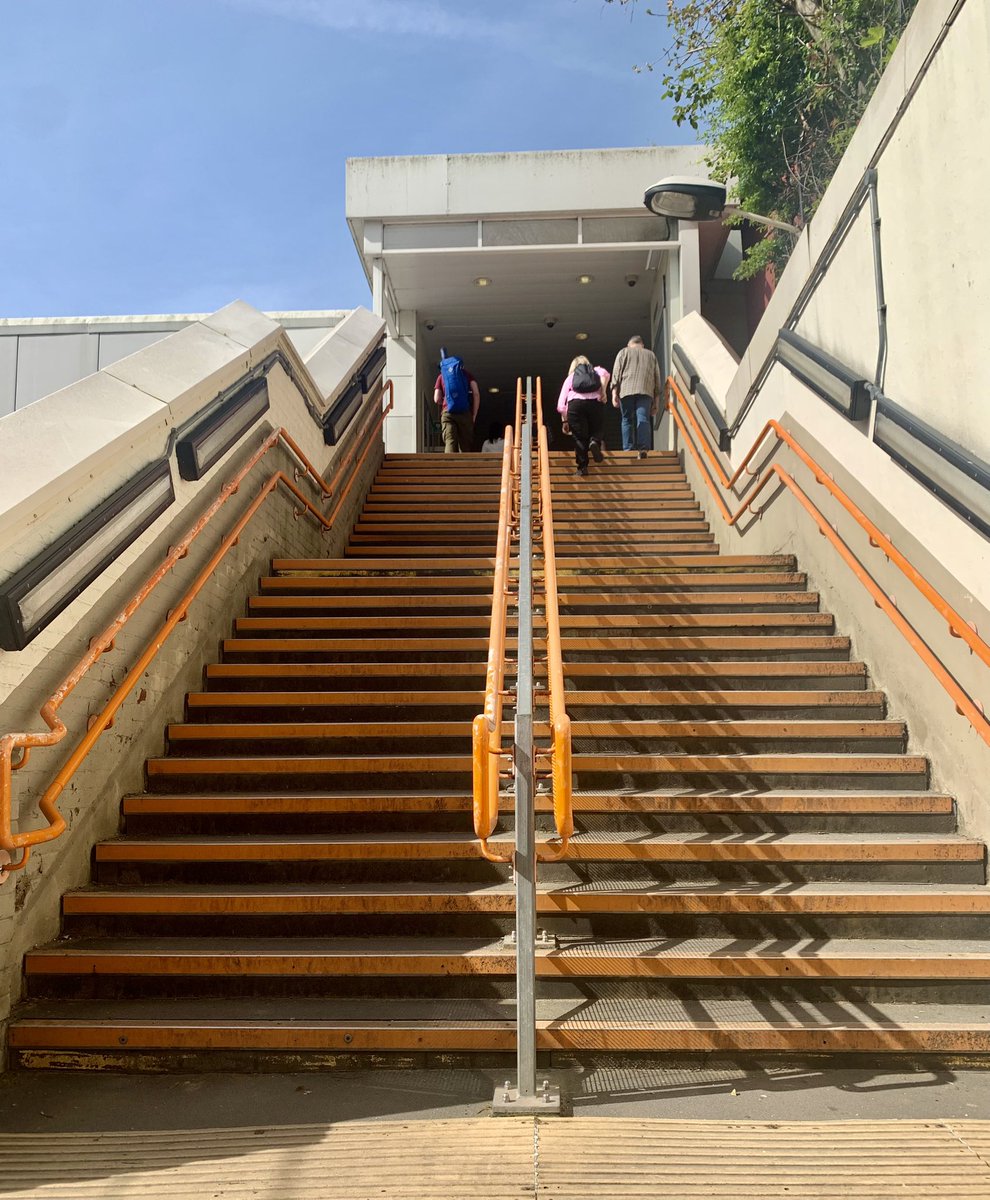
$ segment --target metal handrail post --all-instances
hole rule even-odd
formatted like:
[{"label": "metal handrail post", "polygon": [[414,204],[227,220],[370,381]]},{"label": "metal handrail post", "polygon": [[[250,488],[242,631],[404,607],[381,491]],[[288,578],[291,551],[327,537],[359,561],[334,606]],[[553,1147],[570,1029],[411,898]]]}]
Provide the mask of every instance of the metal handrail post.
[{"label": "metal handrail post", "polygon": [[532,500],[532,383],[527,379],[526,398],[527,413],[523,426],[521,454],[516,710],[515,717],[515,834],[517,1018],[517,1084],[520,1099],[536,1098],[535,1003],[536,876],[535,795],[535,776],[533,752],[533,649]]},{"label": "metal handrail post", "polygon": [[517,1087],[511,1088],[508,1081],[496,1091],[493,1106],[494,1115],[544,1113],[560,1113],[560,1093],[545,1080],[538,1091],[536,1075],[536,881],[535,778],[533,735],[534,686],[533,641],[533,564],[532,435],[534,416],[532,381],[527,378],[525,418],[521,429],[518,564],[517,675],[514,735],[515,832],[514,862],[516,917]]}]

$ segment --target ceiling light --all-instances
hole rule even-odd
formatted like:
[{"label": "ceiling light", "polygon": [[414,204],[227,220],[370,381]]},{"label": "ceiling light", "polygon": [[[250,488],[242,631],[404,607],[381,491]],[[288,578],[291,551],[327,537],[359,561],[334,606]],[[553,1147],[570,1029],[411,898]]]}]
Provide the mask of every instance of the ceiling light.
[{"label": "ceiling light", "polygon": [[578,276],[577,280],[579,284],[590,284],[593,280],[593,276],[587,274],[583,274]]},{"label": "ceiling light", "polygon": [[586,332],[578,332],[576,335],[576,340],[583,341],[587,340],[590,335]]},{"label": "ceiling light", "polygon": [[169,507],[175,498],[168,460],[161,460],[146,468],[100,504],[7,580],[0,589],[0,646],[5,650],[23,649]]},{"label": "ceiling light", "polygon": [[489,393],[494,395],[499,393],[500,389],[496,386],[493,386],[488,389]]},{"label": "ceiling light", "polygon": [[489,344],[493,343],[497,340],[494,335],[484,335],[482,339],[483,343]]},{"label": "ceiling light", "polygon": [[474,282],[476,286],[481,287],[486,287],[490,285],[491,279],[487,277],[482,276],[475,278]]}]

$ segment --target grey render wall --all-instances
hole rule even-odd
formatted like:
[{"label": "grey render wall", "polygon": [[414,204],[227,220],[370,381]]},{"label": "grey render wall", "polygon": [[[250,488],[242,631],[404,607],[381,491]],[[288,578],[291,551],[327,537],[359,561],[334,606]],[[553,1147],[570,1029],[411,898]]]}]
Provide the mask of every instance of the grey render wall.
[{"label": "grey render wall", "polygon": [[[204,318],[208,314],[183,314],[179,315],[9,319],[0,319],[0,418],[104,368]],[[286,330],[290,341],[305,360],[320,340],[347,315],[343,310],[267,314]]]}]

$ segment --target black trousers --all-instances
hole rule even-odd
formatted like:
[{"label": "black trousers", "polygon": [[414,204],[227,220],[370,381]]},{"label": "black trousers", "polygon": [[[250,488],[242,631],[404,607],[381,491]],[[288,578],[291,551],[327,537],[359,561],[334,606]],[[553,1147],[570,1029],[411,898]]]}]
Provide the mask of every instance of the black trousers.
[{"label": "black trousers", "polygon": [[576,465],[578,469],[587,469],[589,458],[589,447],[591,443],[601,441],[604,416],[604,405],[596,399],[571,398],[567,403],[566,418],[575,445]]}]

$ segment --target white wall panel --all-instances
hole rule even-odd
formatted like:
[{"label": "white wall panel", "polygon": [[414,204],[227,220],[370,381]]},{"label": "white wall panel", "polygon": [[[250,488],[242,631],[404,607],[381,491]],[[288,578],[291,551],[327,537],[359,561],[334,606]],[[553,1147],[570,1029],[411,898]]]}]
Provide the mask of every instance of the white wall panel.
[{"label": "white wall panel", "polygon": [[43,335],[19,338],[15,408],[20,409],[99,370],[97,339],[86,333],[69,334]]}]

